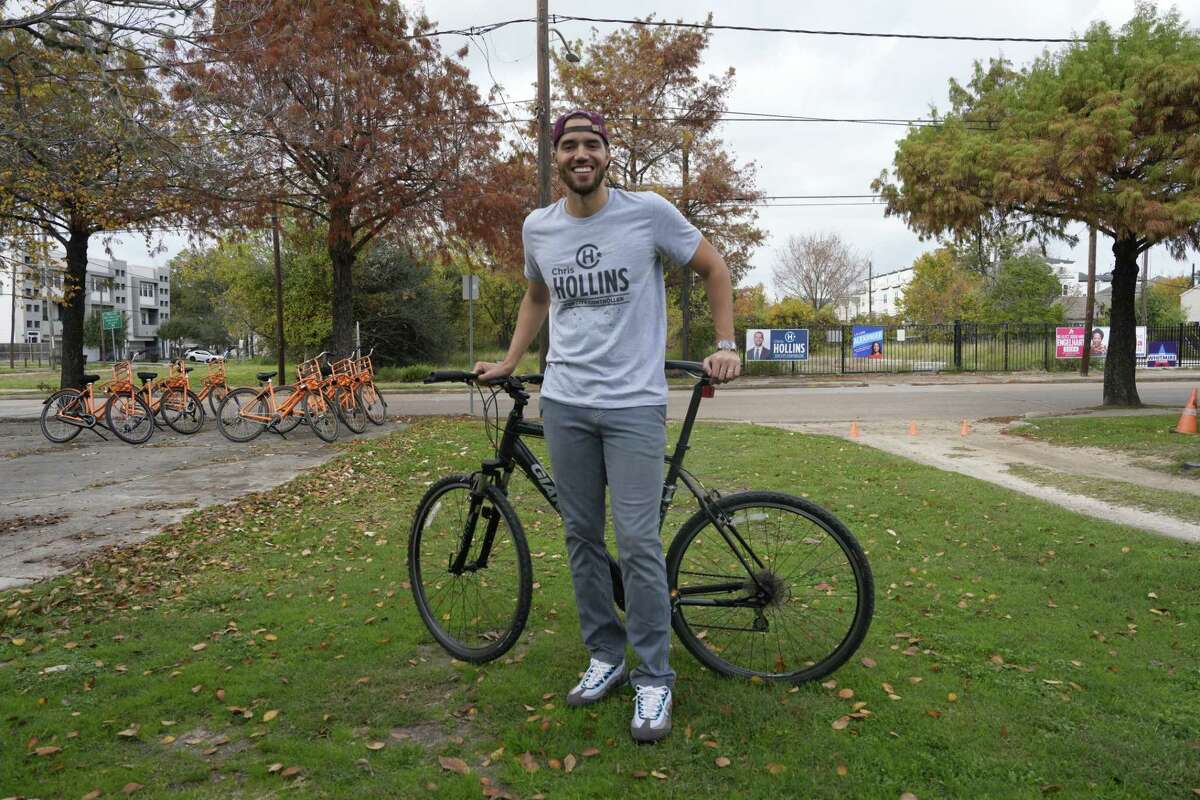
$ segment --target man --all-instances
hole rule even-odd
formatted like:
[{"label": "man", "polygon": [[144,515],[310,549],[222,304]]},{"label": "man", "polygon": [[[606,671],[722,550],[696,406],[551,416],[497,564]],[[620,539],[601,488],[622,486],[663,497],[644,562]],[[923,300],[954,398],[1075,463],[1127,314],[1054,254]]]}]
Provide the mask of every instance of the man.
[{"label": "man", "polygon": [[[653,192],[628,192],[607,187],[604,176],[611,160],[607,127],[599,113],[579,109],[562,115],[553,126],[554,158],[566,197],[527,216],[523,230],[527,286],[508,353],[500,364],[477,363],[474,370],[484,382],[510,375],[550,312],[551,340],[540,404],[549,454],[554,469],[583,641],[592,658],[580,681],[566,696],[569,705],[580,706],[598,702],[629,679],[636,693],[631,733],[637,741],[656,741],[670,733],[674,673],[669,666],[670,606],[659,522],[665,448],[667,388],[664,373],[666,318],[662,255],[691,268],[703,278],[713,314],[718,350],[704,360],[705,370],[716,384],[738,377],[742,367],[733,338],[731,277],[721,256],[669,202]],[[625,626],[616,615],[604,541],[606,486],[609,492],[626,600]],[[626,669],[627,643],[641,662],[632,672]]]},{"label": "man", "polygon": [[759,330],[753,332],[753,338],[754,346],[748,351],[747,360],[761,360],[770,358],[770,352],[764,345],[764,335],[763,331]]}]

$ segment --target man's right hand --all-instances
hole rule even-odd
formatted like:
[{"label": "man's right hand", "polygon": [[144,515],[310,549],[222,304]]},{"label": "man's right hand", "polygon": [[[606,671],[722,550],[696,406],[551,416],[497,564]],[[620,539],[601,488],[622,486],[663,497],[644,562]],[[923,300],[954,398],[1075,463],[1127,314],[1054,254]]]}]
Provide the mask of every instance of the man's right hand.
[{"label": "man's right hand", "polygon": [[481,361],[476,363],[473,372],[477,375],[480,382],[485,383],[498,381],[511,375],[515,368],[515,365],[510,365],[505,362],[485,362]]}]

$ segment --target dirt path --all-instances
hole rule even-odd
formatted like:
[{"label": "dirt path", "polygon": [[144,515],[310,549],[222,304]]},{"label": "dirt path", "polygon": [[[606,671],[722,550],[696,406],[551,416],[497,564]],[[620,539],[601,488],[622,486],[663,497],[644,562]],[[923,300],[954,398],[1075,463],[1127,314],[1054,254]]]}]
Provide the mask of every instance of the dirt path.
[{"label": "dirt path", "polygon": [[[1118,479],[1152,488],[1200,496],[1200,481],[1165,474],[1134,465],[1129,458],[1121,454],[1095,448],[1060,447],[1004,433],[1007,424],[987,422],[972,423],[968,436],[961,435],[960,425],[942,421],[918,422],[917,436],[910,436],[905,425],[892,421],[877,427],[862,425],[859,438],[854,441],[934,467],[987,481],[1095,518],[1143,529],[1178,539],[1200,543],[1200,523],[1074,494],[1027,480],[1009,472],[1010,465],[1027,465],[1105,480]],[[778,424],[785,429],[850,438],[847,424],[838,423]]]}]

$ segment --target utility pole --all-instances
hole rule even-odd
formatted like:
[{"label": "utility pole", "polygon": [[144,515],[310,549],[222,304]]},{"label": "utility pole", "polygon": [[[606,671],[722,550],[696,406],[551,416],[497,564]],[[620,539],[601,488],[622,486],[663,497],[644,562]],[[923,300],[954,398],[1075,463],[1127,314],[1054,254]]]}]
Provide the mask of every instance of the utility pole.
[{"label": "utility pole", "polygon": [[868,304],[868,319],[874,323],[873,312],[873,293],[872,289],[873,279],[873,262],[868,260],[868,280],[867,284]]},{"label": "utility pole", "polygon": [[17,304],[16,299],[17,271],[19,258],[14,256],[13,261],[12,274],[11,297],[10,336],[10,346],[9,350],[10,360],[10,369],[15,369],[15,321]]},{"label": "utility pole", "polygon": [[[551,162],[550,99],[549,76],[549,41],[548,0],[537,0],[537,49],[538,119],[538,207],[544,207],[550,204]],[[539,369],[544,372],[549,348],[549,321],[548,316],[539,333]]]},{"label": "utility pole", "polygon": [[282,272],[280,246],[280,230],[277,206],[274,206],[271,213],[274,268],[275,300],[275,328],[277,347],[277,363],[278,379],[277,386],[286,383],[285,372],[285,347],[283,317],[283,305]]},{"label": "utility pole", "polygon": [[1095,280],[1096,272],[1097,235],[1095,227],[1089,227],[1088,254],[1088,274],[1085,311],[1085,325],[1080,373],[1083,377],[1089,375],[1090,345],[1094,315]]}]

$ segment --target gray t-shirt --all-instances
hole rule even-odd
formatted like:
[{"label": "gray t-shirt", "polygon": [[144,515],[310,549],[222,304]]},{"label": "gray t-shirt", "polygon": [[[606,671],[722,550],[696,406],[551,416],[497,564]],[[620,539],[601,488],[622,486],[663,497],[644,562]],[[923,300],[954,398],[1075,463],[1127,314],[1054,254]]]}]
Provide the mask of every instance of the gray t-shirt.
[{"label": "gray t-shirt", "polygon": [[667,388],[663,367],[666,345],[666,315],[662,255],[681,265],[689,263],[700,244],[701,234],[660,194],[609,189],[609,200],[599,212],[582,219],[567,214],[564,200],[529,214],[523,226],[526,278],[547,284],[551,298],[550,321],[551,338],[542,395],[557,402],[593,408],[615,408],[666,404]]}]

